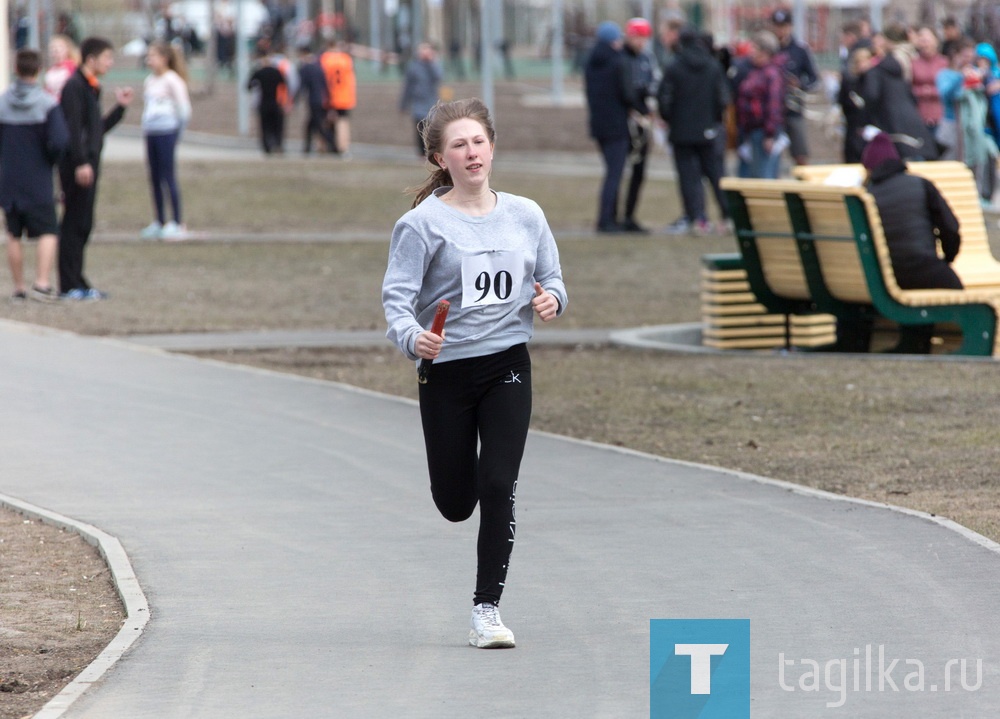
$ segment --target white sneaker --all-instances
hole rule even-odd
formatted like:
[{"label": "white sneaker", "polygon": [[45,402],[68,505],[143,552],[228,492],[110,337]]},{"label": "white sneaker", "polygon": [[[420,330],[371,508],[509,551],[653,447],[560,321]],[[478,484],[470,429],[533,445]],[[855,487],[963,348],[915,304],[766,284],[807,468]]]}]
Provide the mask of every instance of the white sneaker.
[{"label": "white sneaker", "polygon": [[159,235],[159,238],[165,241],[174,241],[186,239],[188,235],[186,227],[173,221],[171,221],[164,225]]},{"label": "white sneaker", "polygon": [[141,230],[139,235],[141,239],[159,239],[163,228],[161,224],[156,220],[149,225]]},{"label": "white sneaker", "polygon": [[497,606],[489,603],[482,603],[474,606],[471,617],[471,628],[469,634],[469,644],[479,648],[507,648],[515,646],[514,635],[502,622]]}]

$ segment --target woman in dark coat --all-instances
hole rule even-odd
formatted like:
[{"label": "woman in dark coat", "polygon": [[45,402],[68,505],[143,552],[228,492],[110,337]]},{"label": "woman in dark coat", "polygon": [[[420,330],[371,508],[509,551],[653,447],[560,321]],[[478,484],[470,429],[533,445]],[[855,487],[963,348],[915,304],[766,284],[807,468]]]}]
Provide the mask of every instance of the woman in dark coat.
[{"label": "woman in dark coat", "polygon": [[901,157],[908,160],[936,160],[940,157],[937,144],[932,134],[920,116],[912,90],[907,55],[901,50],[896,53],[896,44],[904,42],[906,38],[905,29],[894,26],[886,30],[886,54],[863,75],[861,94],[868,109],[870,122],[883,132],[890,135]]},{"label": "woman in dark coat", "polygon": [[870,112],[862,94],[864,75],[870,65],[872,54],[868,48],[858,48],[853,51],[848,59],[838,95],[838,103],[841,107],[845,119],[843,157],[845,163],[859,163],[865,142],[862,136],[863,128],[870,123]]},{"label": "woman in dark coat", "polygon": [[[900,289],[963,289],[962,282],[950,265],[960,250],[959,222],[946,201],[930,181],[908,173],[894,145],[886,134],[880,132],[866,147],[862,156],[862,163],[869,173],[867,187],[878,207],[896,281]],[[902,326],[899,345],[892,351],[929,354],[934,325]],[[938,254],[938,239],[944,255],[943,260]]]}]

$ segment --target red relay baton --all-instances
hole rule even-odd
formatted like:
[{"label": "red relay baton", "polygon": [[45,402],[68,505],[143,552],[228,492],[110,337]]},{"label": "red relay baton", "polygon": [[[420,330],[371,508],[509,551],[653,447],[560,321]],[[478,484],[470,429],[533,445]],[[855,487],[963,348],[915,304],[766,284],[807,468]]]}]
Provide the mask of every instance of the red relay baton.
[{"label": "red relay baton", "polygon": [[[445,300],[440,300],[437,304],[434,317],[430,331],[435,334],[441,336],[443,332],[445,323],[450,307],[449,301]],[[429,369],[434,360],[426,359],[421,359],[418,368],[418,383],[422,384],[426,384],[428,380]]]}]

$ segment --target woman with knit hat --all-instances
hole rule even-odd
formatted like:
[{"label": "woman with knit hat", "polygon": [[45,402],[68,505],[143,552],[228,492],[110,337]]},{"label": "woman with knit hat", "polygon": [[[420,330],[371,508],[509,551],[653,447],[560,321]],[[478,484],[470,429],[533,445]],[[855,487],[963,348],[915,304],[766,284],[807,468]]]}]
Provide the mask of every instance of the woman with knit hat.
[{"label": "woman with knit hat", "polygon": [[[865,146],[861,162],[868,172],[867,188],[874,198],[879,211],[896,281],[900,289],[963,289],[962,282],[950,265],[960,250],[959,222],[946,201],[929,180],[908,173],[893,142],[886,133],[879,133]],[[925,354],[930,353],[933,325],[901,326],[899,343],[891,352]],[[945,258],[938,256],[938,239]]]}]

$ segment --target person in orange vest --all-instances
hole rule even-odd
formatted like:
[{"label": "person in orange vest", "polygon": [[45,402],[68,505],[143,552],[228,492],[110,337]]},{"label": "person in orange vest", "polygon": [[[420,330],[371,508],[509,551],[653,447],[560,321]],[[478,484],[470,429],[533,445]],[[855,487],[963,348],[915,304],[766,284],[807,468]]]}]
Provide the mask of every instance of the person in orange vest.
[{"label": "person in orange vest", "polygon": [[349,119],[350,113],[356,106],[356,78],[352,58],[345,46],[339,39],[335,39],[321,56],[320,63],[327,81],[329,100],[328,108],[330,121],[334,128],[337,147],[345,158],[350,158],[350,126]]}]

